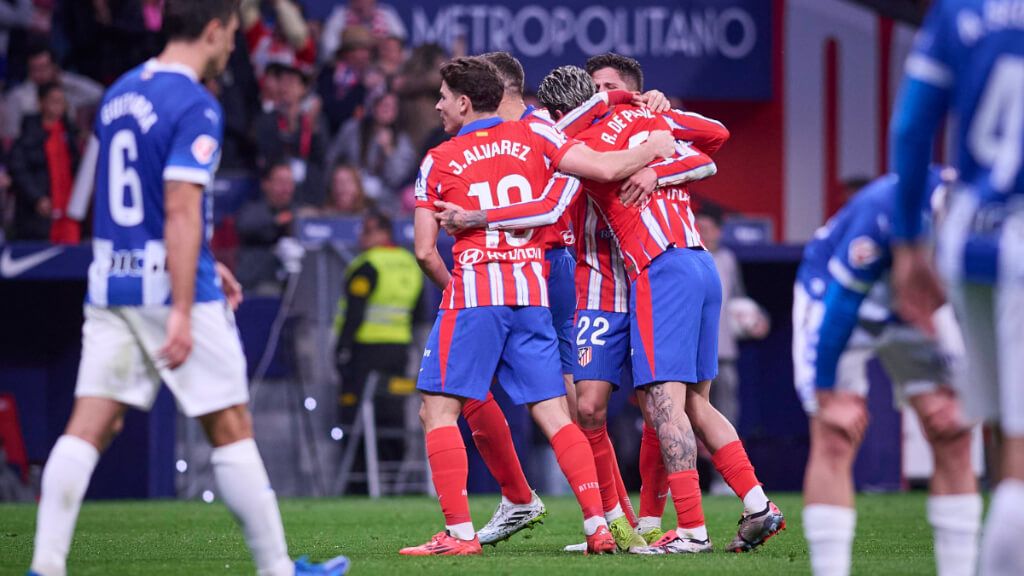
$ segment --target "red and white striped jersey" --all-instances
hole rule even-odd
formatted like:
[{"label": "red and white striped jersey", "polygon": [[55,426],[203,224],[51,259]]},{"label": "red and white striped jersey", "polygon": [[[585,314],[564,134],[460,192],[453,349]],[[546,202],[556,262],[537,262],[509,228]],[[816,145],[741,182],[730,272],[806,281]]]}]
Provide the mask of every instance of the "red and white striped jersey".
[{"label": "red and white striped jersey", "polygon": [[[642,207],[624,207],[618,199],[619,183],[584,182],[584,189],[613,231],[624,259],[627,273],[632,280],[657,256],[671,247],[703,247],[689,203],[689,195],[684,183],[713,175],[717,169],[708,156],[686,142],[678,142],[675,156],[650,165],[659,175],[659,188]],[[598,151],[622,150],[643,143],[651,131],[672,129],[678,135],[684,128],[674,128],[663,118],[647,109],[620,104],[579,135],[579,139]],[[541,223],[549,220],[563,202],[563,198],[546,196],[539,201],[488,211],[489,227],[496,229],[521,226],[533,222]],[[728,136],[727,130],[716,122],[701,120],[719,127],[712,131],[720,141],[707,137],[710,147],[717,149]],[[571,124],[580,118],[566,117],[567,124]],[[687,136],[702,135],[691,129]]]},{"label": "red and white striped jersey", "polygon": [[[416,207],[437,212],[434,202],[440,200],[454,203],[469,210],[485,210],[531,200],[542,195],[574,195],[580,186],[576,179],[552,179],[553,168],[576,142],[568,139],[552,126],[537,122],[503,122],[498,118],[488,118],[465,125],[457,136],[429,151],[422,163],[416,183]],[[548,306],[544,237],[531,229],[516,232],[478,229],[472,229],[456,235],[453,248],[454,266],[451,279],[443,294],[441,308],[456,309],[484,306]]]},{"label": "red and white striped jersey", "polygon": [[[568,210],[554,224],[538,228],[535,232],[542,235],[547,248],[558,248],[572,246],[575,241],[572,224]],[[546,110],[537,108],[531,105],[526,110],[520,121],[528,123],[537,122],[549,126],[554,126],[554,122]]]},{"label": "red and white striped jersey", "polygon": [[578,310],[593,310],[609,312],[628,313],[629,286],[621,253],[613,233],[594,201],[589,196],[583,195],[575,200],[567,212],[571,214],[576,241],[576,262],[575,279]]}]

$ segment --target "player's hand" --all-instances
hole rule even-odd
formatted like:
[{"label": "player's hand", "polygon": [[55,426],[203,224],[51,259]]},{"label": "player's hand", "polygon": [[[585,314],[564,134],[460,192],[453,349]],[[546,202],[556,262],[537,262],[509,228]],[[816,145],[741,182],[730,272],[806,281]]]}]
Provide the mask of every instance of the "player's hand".
[{"label": "player's hand", "polygon": [[657,157],[668,158],[675,154],[675,149],[676,143],[671,132],[664,130],[657,130],[650,133],[647,140],[648,145],[652,147]]},{"label": "player's hand", "polygon": [[480,210],[468,211],[455,204],[442,201],[435,201],[434,205],[440,210],[433,215],[441,226],[450,234],[455,234],[470,228],[480,228],[486,226],[487,221],[485,212]]},{"label": "player's hand", "polygon": [[236,311],[243,300],[243,294],[242,287],[228,267],[222,263],[218,261],[215,265],[217,273],[221,281],[222,288],[225,294],[226,300],[232,311]]},{"label": "player's hand", "polygon": [[620,202],[626,207],[643,205],[656,188],[658,179],[657,173],[651,168],[645,167],[635,173],[623,183],[620,189],[619,196]]},{"label": "player's hand", "polygon": [[42,197],[36,204],[36,208],[37,214],[43,217],[49,218],[52,213],[52,203],[49,197]]},{"label": "player's hand", "polygon": [[817,417],[823,424],[836,430],[846,437],[855,445],[859,445],[862,440],[868,424],[869,418],[864,399],[858,395],[847,392],[820,391],[817,395],[819,406]]},{"label": "player's hand", "polygon": [[656,113],[662,113],[671,109],[671,105],[665,94],[657,90],[650,90],[641,96],[643,106],[644,105]]},{"label": "player's hand", "polygon": [[895,245],[893,252],[892,282],[899,315],[905,320],[913,324],[929,335],[935,335],[935,330],[931,315],[946,301],[944,292],[926,247],[919,244]]},{"label": "player's hand", "polygon": [[164,344],[157,353],[158,362],[164,367],[173,370],[182,365],[187,358],[193,345],[191,330],[191,317],[189,311],[182,311],[176,308],[172,308],[168,318],[166,332],[166,339]]}]

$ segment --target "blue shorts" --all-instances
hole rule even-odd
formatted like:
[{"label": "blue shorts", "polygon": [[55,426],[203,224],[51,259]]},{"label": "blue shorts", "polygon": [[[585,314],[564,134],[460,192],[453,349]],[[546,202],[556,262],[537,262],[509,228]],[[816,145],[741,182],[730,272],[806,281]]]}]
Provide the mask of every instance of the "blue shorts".
[{"label": "blue shorts", "polygon": [[721,283],[713,258],[707,251],[677,247],[657,256],[632,284],[630,299],[632,358],[634,386],[639,387],[652,383],[673,381],[691,383],[714,379],[718,371],[719,318],[722,305]]},{"label": "blue shorts", "polygon": [[573,368],[574,381],[595,380],[609,382],[617,389],[620,385],[621,375],[629,360],[630,326],[629,314],[588,310],[579,310],[577,314],[575,348],[576,361]]},{"label": "blue shorts", "polygon": [[546,259],[550,264],[549,276],[547,281],[550,310],[554,327],[558,338],[558,349],[563,374],[572,374],[575,361],[573,342],[573,329],[576,303],[575,280],[575,259],[570,253],[568,249],[563,247],[546,250]]},{"label": "blue shorts", "polygon": [[495,377],[516,404],[531,403],[565,395],[566,391],[560,370],[556,339],[549,310],[544,307],[485,306],[473,308],[440,310],[424,351],[417,386],[420,391],[447,394],[484,401]]}]

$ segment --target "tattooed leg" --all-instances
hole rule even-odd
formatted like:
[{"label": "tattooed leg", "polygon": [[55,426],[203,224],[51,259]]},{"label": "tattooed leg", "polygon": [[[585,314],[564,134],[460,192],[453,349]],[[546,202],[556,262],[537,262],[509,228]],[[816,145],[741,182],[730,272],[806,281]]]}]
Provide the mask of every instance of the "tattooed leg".
[{"label": "tattooed leg", "polygon": [[646,387],[646,406],[648,415],[656,430],[661,447],[667,473],[670,474],[685,470],[694,470],[696,466],[696,443],[691,425],[685,410],[686,404],[686,386],[679,382],[663,382],[652,384]]}]

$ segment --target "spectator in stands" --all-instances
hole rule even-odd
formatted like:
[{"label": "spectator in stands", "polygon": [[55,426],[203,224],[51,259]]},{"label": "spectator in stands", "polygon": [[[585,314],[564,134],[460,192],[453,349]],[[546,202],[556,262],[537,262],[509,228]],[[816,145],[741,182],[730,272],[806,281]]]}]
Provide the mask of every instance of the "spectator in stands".
[{"label": "spectator in stands", "polygon": [[419,160],[407,134],[398,128],[398,97],[392,93],[386,93],[375,100],[372,113],[360,119],[353,118],[344,125],[331,145],[327,157],[328,164],[343,162],[361,167],[363,186],[368,196],[379,201],[394,197],[401,186],[411,179]]},{"label": "spectator in stands", "polygon": [[105,85],[109,85],[121,75],[145,60],[156,55],[162,47],[160,0],[92,0],[88,2],[65,2],[63,13],[63,26],[72,47],[65,62],[73,69]]},{"label": "spectator in stands", "polygon": [[345,275],[345,294],[339,302],[336,323],[337,342],[335,351],[337,367],[345,389],[358,394],[367,376],[372,370],[390,375],[404,376],[409,355],[408,348],[412,341],[412,329],[421,301],[423,277],[413,254],[394,244],[392,221],[384,215],[373,213],[364,218],[359,239],[361,254],[350,263]]},{"label": "spectator in stands", "polygon": [[328,141],[320,111],[321,106],[318,97],[308,98],[307,82],[309,70],[292,65],[281,64],[278,82],[278,98],[273,111],[262,113],[257,120],[256,133],[259,161],[260,166],[265,166],[268,159],[285,158],[292,163],[292,174],[298,187],[298,200],[300,204],[319,205],[323,203],[325,192],[323,181],[325,155]]},{"label": "spectator in stands", "polygon": [[[394,88],[400,98],[401,124],[404,132],[408,135],[415,150],[420,152],[416,156],[423,157],[428,140],[433,144],[444,140],[444,134],[439,117],[435,109],[441,84],[440,66],[447,58],[446,52],[438,44],[423,44],[414,49],[394,82]],[[440,134],[432,138],[428,138],[435,131]]]},{"label": "spectator in stands", "polygon": [[375,66],[388,80],[390,86],[391,79],[398,75],[405,60],[404,47],[404,39],[395,35],[387,35],[376,39],[376,51]]},{"label": "spectator in stands", "polygon": [[260,0],[243,0],[241,6],[241,27],[244,31],[251,60],[257,76],[261,80],[267,66],[273,62],[290,62],[299,67],[311,69],[316,60],[316,47],[300,8],[291,0],[263,0],[272,6],[276,18],[275,25],[271,26],[264,22],[260,9]]},{"label": "spectator in stands", "polygon": [[[722,287],[722,312],[719,327],[719,373],[711,385],[710,399],[713,406],[734,425],[738,424],[739,410],[739,379],[736,364],[739,354],[737,338],[763,338],[768,332],[767,318],[762,318],[764,322],[752,324],[746,334],[737,334],[735,324],[730,316],[730,304],[746,297],[741,270],[733,250],[720,244],[724,212],[720,206],[705,202],[697,217],[697,226],[707,250],[711,252],[718,270]],[[718,472],[713,472],[710,491],[716,494],[732,494],[731,490]]]},{"label": "spectator in stands", "polygon": [[15,142],[10,153],[9,167],[16,196],[16,208],[14,234],[16,240],[46,240],[62,244],[78,244],[81,235],[80,223],[67,217],[66,210],[71,194],[73,179],[80,157],[78,133],[66,118],[67,106],[63,89],[57,83],[46,83],[39,87],[38,100],[41,104],[41,113],[27,116],[23,123],[23,132]]},{"label": "spectator in stands", "polygon": [[0,77],[6,76],[7,66],[8,48],[12,30],[28,28],[32,23],[34,11],[33,0],[10,0],[6,2],[0,2]]},{"label": "spectator in stands", "polygon": [[257,80],[245,47],[244,36],[240,30],[236,35],[236,47],[229,59],[225,73],[221,74],[216,85],[217,92],[224,116],[224,127],[223,150],[220,167],[223,172],[240,171],[254,173],[256,169],[257,151],[253,128],[255,121],[261,110],[261,106]]},{"label": "spectator in stands", "polygon": [[235,218],[235,227],[241,244],[239,254],[236,278],[247,291],[267,292],[274,293],[279,291],[286,272],[279,254],[293,238],[293,209],[295,186],[291,163],[281,158],[269,164],[261,179],[262,197],[250,200],[240,209]]},{"label": "spectator in stands", "polygon": [[80,111],[96,108],[101,99],[104,91],[102,86],[94,81],[74,73],[61,71],[54,61],[53,53],[48,47],[39,45],[29,54],[28,65],[28,80],[10,90],[7,97],[2,137],[12,139],[17,137],[20,132],[22,120],[25,116],[39,113],[39,86],[49,83],[59,83],[66,100],[68,117],[76,121]]},{"label": "spectator in stands", "polygon": [[361,27],[371,32],[374,37],[379,38],[389,36],[394,36],[404,41],[407,37],[406,30],[401,20],[393,8],[385,4],[378,5],[376,0],[349,0],[346,6],[340,5],[335,7],[325,22],[321,39],[322,53],[325,57],[331,57],[343,42],[342,37],[343,30],[355,26]]},{"label": "spectator in stands", "polygon": [[320,211],[321,216],[362,216],[373,207],[373,201],[367,198],[363,188],[361,177],[357,168],[348,164],[338,164],[334,166],[331,176],[329,196],[327,201]]},{"label": "spectator in stands", "polygon": [[362,114],[364,104],[371,89],[367,82],[367,75],[372,81],[375,77],[379,80],[383,78],[380,74],[372,74],[374,39],[367,29],[357,26],[344,29],[341,45],[331,62],[325,64],[317,78],[316,89],[324,104],[324,111],[331,134],[335,134],[342,124],[353,116]]}]

